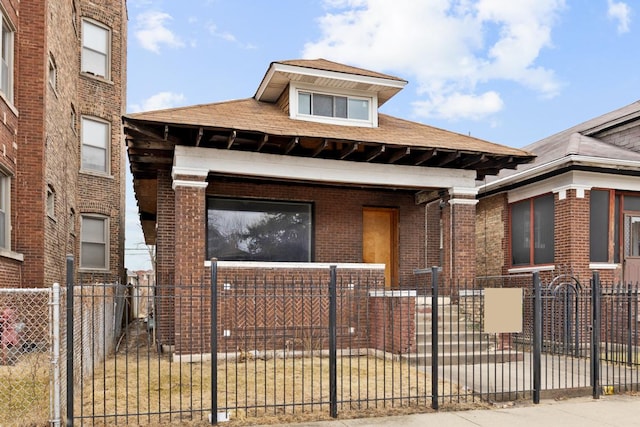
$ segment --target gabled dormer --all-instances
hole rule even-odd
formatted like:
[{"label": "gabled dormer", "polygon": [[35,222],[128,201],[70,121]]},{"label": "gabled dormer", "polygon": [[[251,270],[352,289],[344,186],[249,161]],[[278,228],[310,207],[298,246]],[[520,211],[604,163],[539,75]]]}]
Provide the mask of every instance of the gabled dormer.
[{"label": "gabled dormer", "polygon": [[322,59],[314,60],[296,60],[272,62],[254,97],[258,101],[276,103],[293,119],[348,126],[378,127],[378,108],[396,94],[407,84],[405,80],[395,77],[341,64]]}]

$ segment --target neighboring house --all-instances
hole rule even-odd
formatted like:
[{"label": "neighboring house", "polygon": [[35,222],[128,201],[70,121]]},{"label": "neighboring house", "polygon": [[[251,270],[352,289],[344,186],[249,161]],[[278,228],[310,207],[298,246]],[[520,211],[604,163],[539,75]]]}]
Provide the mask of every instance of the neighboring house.
[{"label": "neighboring house", "polygon": [[424,287],[425,277],[416,277],[413,270],[442,264],[446,277],[471,278],[475,276],[475,231],[476,179],[533,160],[531,153],[378,113],[378,109],[408,83],[399,78],[321,59],[272,62],[253,98],[126,115],[123,120],[137,201],[146,243],[156,245],[158,286],[171,282],[187,284],[208,276],[208,258],[218,258],[220,269],[249,269],[252,276],[260,269],[284,268],[294,272],[309,265],[338,264],[338,268],[363,269],[382,264],[381,280],[390,288],[415,288],[419,282]]},{"label": "neighboring house", "polygon": [[0,109],[3,125],[0,130],[0,287],[43,287],[56,282],[65,283],[67,253],[75,256],[76,274],[85,274],[86,281],[124,281],[124,150],[122,146],[121,116],[125,110],[126,31],[127,19],[125,0],[91,1],[1,0],[0,5],[1,24]]},{"label": "neighboring house", "polygon": [[639,101],[548,137],[523,148],[537,155],[533,163],[519,166],[516,171],[505,171],[480,185],[477,222],[478,276],[514,274],[539,270],[558,271],[558,267],[567,268],[584,282],[590,280],[593,270],[598,270],[605,280],[640,281],[640,105]]}]

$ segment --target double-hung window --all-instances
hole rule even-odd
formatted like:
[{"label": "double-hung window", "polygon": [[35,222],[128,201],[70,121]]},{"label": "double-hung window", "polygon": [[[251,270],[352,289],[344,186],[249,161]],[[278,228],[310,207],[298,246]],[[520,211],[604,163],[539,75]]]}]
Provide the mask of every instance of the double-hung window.
[{"label": "double-hung window", "polygon": [[81,215],[80,263],[80,268],[87,269],[108,269],[108,227],[109,225],[108,218],[97,215]]},{"label": "double-hung window", "polygon": [[81,71],[87,73],[107,79],[109,79],[110,63],[110,40],[111,38],[109,29],[92,21],[82,20],[82,48]]},{"label": "double-hung window", "polygon": [[207,200],[207,257],[222,260],[245,261],[260,261],[311,262],[312,210],[312,205],[308,203],[245,199],[237,199],[212,197]]},{"label": "double-hung window", "polygon": [[524,200],[511,205],[511,244],[512,266],[520,266],[550,264],[554,262],[554,194],[549,194],[543,196]]},{"label": "double-hung window", "polygon": [[13,62],[14,40],[14,31],[7,18],[3,13],[0,13],[2,20],[1,25],[0,56],[0,90],[4,95],[8,101],[13,102]]},{"label": "double-hung window", "polygon": [[109,153],[110,127],[108,123],[97,119],[86,117],[82,117],[82,128],[81,132],[82,150],[82,170],[94,171],[104,173],[109,173]]}]

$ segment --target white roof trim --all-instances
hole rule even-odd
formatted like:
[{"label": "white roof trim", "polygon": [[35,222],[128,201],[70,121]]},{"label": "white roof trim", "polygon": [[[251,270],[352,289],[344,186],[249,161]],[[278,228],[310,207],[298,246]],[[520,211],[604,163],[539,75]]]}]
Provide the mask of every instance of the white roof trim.
[{"label": "white roof trim", "polygon": [[173,171],[188,169],[204,169],[216,173],[279,179],[340,184],[371,185],[385,187],[394,187],[423,189],[427,188],[474,187],[476,171],[467,170],[421,167],[353,162],[327,159],[305,158],[272,154],[226,150],[199,147],[175,146]]},{"label": "white roof trim", "polygon": [[487,192],[507,185],[513,183],[522,181],[551,171],[566,163],[576,163],[589,164],[609,168],[640,168],[640,161],[633,161],[617,159],[611,159],[598,157],[577,155],[569,155],[531,168],[497,180],[489,183],[480,185],[479,188],[481,192]]}]

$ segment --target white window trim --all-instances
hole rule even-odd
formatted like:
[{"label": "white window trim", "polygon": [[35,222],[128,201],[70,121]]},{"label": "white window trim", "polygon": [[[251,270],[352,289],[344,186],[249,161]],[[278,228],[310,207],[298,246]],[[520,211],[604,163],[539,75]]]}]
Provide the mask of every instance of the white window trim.
[{"label": "white window trim", "polygon": [[5,241],[0,243],[0,250],[11,252],[11,232],[12,228],[11,219],[11,176],[4,173],[0,169],[0,178],[3,182],[0,191],[0,196],[5,207],[4,211],[5,215],[4,228],[5,226]]},{"label": "white window trim", "polygon": [[51,54],[49,57],[49,63],[48,76],[47,76],[49,84],[53,90],[57,97],[57,68],[56,64],[55,59]]},{"label": "white window trim", "polygon": [[[100,28],[104,29],[107,33],[107,41],[106,64],[106,68],[104,76],[91,73],[82,69],[82,55],[84,51],[85,47],[84,42],[84,34],[81,34],[81,57],[80,64],[81,70],[80,70],[83,75],[102,80],[111,81],[111,58],[112,54],[111,50],[112,40],[112,33],[111,28],[104,24],[98,21],[84,17],[86,18],[82,18],[81,28],[84,29],[83,25],[85,22]],[[101,54],[103,52],[97,52]]]},{"label": "white window trim", "polygon": [[[94,116],[82,115],[80,122],[80,143],[81,147],[80,168],[80,172],[83,173],[94,174],[102,176],[111,176],[111,161],[112,127],[109,121]],[[84,148],[85,144],[83,140],[83,128],[85,119],[106,124],[107,126],[107,139],[105,142],[105,170],[103,171],[92,169],[84,168],[82,160],[82,151]]]},{"label": "white window trim", "polygon": [[47,213],[48,217],[55,221],[56,219],[55,211],[56,205],[56,194],[55,189],[51,184],[47,185],[46,208]]},{"label": "white window trim", "polygon": [[[0,89],[0,96],[6,100],[8,104],[13,105],[14,95],[14,62],[15,40],[15,35],[16,31],[15,27],[8,18],[4,8],[0,3],[0,17],[1,19],[0,26],[2,26],[6,24],[11,31],[11,48],[9,53],[8,64],[9,76],[8,87],[9,93],[6,93]],[[2,39],[2,28],[0,27],[0,47],[4,42]]]},{"label": "white window trim", "polygon": [[[79,271],[95,271],[104,272],[110,270],[110,243],[109,239],[110,219],[108,216],[97,214],[80,214],[80,249],[79,253],[80,257],[79,264]],[[82,256],[83,253],[82,248],[84,242],[83,237],[82,227],[84,218],[100,219],[104,221],[103,224],[105,228],[104,232],[105,238],[105,258],[104,262],[105,267],[101,268],[91,267],[83,267],[83,263]]]},{"label": "white window trim", "polygon": [[[331,88],[325,88],[316,86],[297,83],[291,83],[289,90],[289,106],[290,118],[294,119],[346,126],[369,127],[378,127],[378,100],[375,94],[365,92],[353,91],[332,90]],[[298,114],[298,98],[299,92],[309,92],[317,94],[336,96],[359,99],[365,99],[369,101],[369,120],[350,119],[302,114]]]}]

